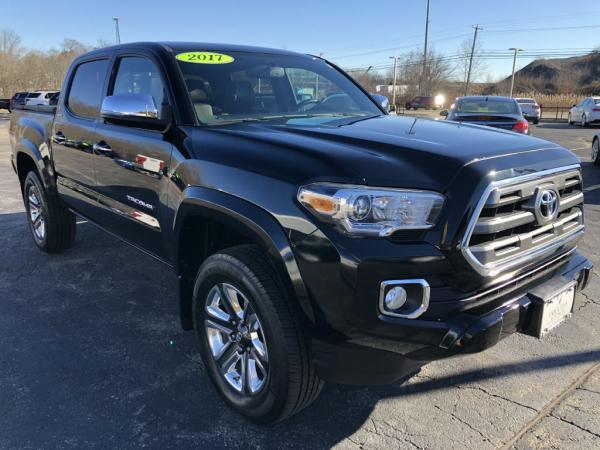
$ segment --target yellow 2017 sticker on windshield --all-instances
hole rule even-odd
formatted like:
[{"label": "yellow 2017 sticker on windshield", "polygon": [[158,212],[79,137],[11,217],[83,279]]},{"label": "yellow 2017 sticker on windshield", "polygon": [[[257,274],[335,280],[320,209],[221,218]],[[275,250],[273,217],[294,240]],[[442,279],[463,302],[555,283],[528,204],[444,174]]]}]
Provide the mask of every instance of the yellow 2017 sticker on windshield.
[{"label": "yellow 2017 sticker on windshield", "polygon": [[176,59],[183,61],[192,63],[207,64],[225,64],[233,62],[235,60],[232,56],[224,54],[211,52],[187,52],[185,53],[180,53],[176,55]]}]

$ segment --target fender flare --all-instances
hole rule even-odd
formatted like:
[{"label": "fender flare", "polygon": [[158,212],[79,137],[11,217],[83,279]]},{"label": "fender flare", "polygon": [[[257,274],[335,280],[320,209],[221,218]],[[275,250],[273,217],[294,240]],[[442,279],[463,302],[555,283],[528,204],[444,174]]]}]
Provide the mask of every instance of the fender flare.
[{"label": "fender flare", "polygon": [[15,147],[14,154],[14,162],[17,172],[19,171],[18,162],[19,153],[21,153],[29,157],[34,163],[37,169],[44,187],[46,190],[55,191],[56,187],[54,180],[53,171],[51,162],[50,151],[47,144],[43,141],[39,148],[29,139],[23,138],[19,142]]},{"label": "fender flare", "polygon": [[242,233],[263,246],[274,263],[284,283],[291,288],[300,308],[308,320],[314,323],[315,319],[314,311],[289,241],[283,228],[273,216],[263,209],[243,199],[227,193],[204,187],[190,186],[184,190],[183,197],[177,210],[173,226],[173,235],[175,239],[174,256],[175,268],[179,279],[180,295],[180,312],[183,329],[191,329],[191,292],[186,292],[185,282],[179,262],[179,238],[182,227],[188,217],[193,216],[205,216],[211,220],[219,222]]}]

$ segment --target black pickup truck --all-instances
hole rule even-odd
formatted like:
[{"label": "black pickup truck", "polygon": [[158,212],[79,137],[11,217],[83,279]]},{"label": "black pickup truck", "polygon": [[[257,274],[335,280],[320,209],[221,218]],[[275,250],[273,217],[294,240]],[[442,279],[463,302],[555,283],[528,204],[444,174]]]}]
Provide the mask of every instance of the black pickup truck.
[{"label": "black pickup truck", "polygon": [[472,125],[387,115],[379,103],[338,67],[320,58],[281,50],[197,43],[136,43],[101,49],[77,58],[68,72],[55,113],[14,110],[10,126],[13,166],[19,178],[34,243],[45,252],[59,252],[74,244],[77,214],[175,269],[178,276],[182,327],[196,332],[205,367],[224,399],[244,416],[263,424],[281,420],[309,405],[317,397],[325,381],[354,384],[398,383],[431,360],[484,350],[515,331],[541,337],[571,315],[577,292],[587,284],[592,264],[575,249],[584,232],[582,178],[579,158],[556,144],[511,132]]}]

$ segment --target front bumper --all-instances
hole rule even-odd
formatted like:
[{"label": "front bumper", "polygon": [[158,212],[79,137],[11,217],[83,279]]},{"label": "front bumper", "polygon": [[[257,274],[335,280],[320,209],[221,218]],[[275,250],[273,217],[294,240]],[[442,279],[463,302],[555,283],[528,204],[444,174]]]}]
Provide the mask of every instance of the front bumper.
[{"label": "front bumper", "polygon": [[516,332],[531,334],[536,307],[528,296],[530,290],[549,284],[577,282],[577,291],[584,289],[588,282],[592,266],[591,262],[578,252],[574,252],[572,256],[539,279],[525,280],[526,285],[504,296],[452,315],[444,320],[422,320],[396,319],[380,316],[381,321],[388,323],[380,330],[371,330],[367,333],[355,332],[346,339],[337,340],[312,339],[312,356],[318,374],[325,380],[345,384],[369,385],[394,383],[417,371],[423,365],[431,361],[461,354],[479,352],[491,347],[507,336]]}]

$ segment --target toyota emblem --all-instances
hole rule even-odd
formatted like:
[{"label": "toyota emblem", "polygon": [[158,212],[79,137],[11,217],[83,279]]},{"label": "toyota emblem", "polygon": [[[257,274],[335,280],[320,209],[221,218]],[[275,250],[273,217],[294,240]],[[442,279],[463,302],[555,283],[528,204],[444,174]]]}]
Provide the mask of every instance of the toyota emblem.
[{"label": "toyota emblem", "polygon": [[559,203],[559,197],[557,191],[553,189],[544,189],[539,191],[536,201],[536,205],[535,212],[539,223],[547,223],[555,219],[558,213]]}]

